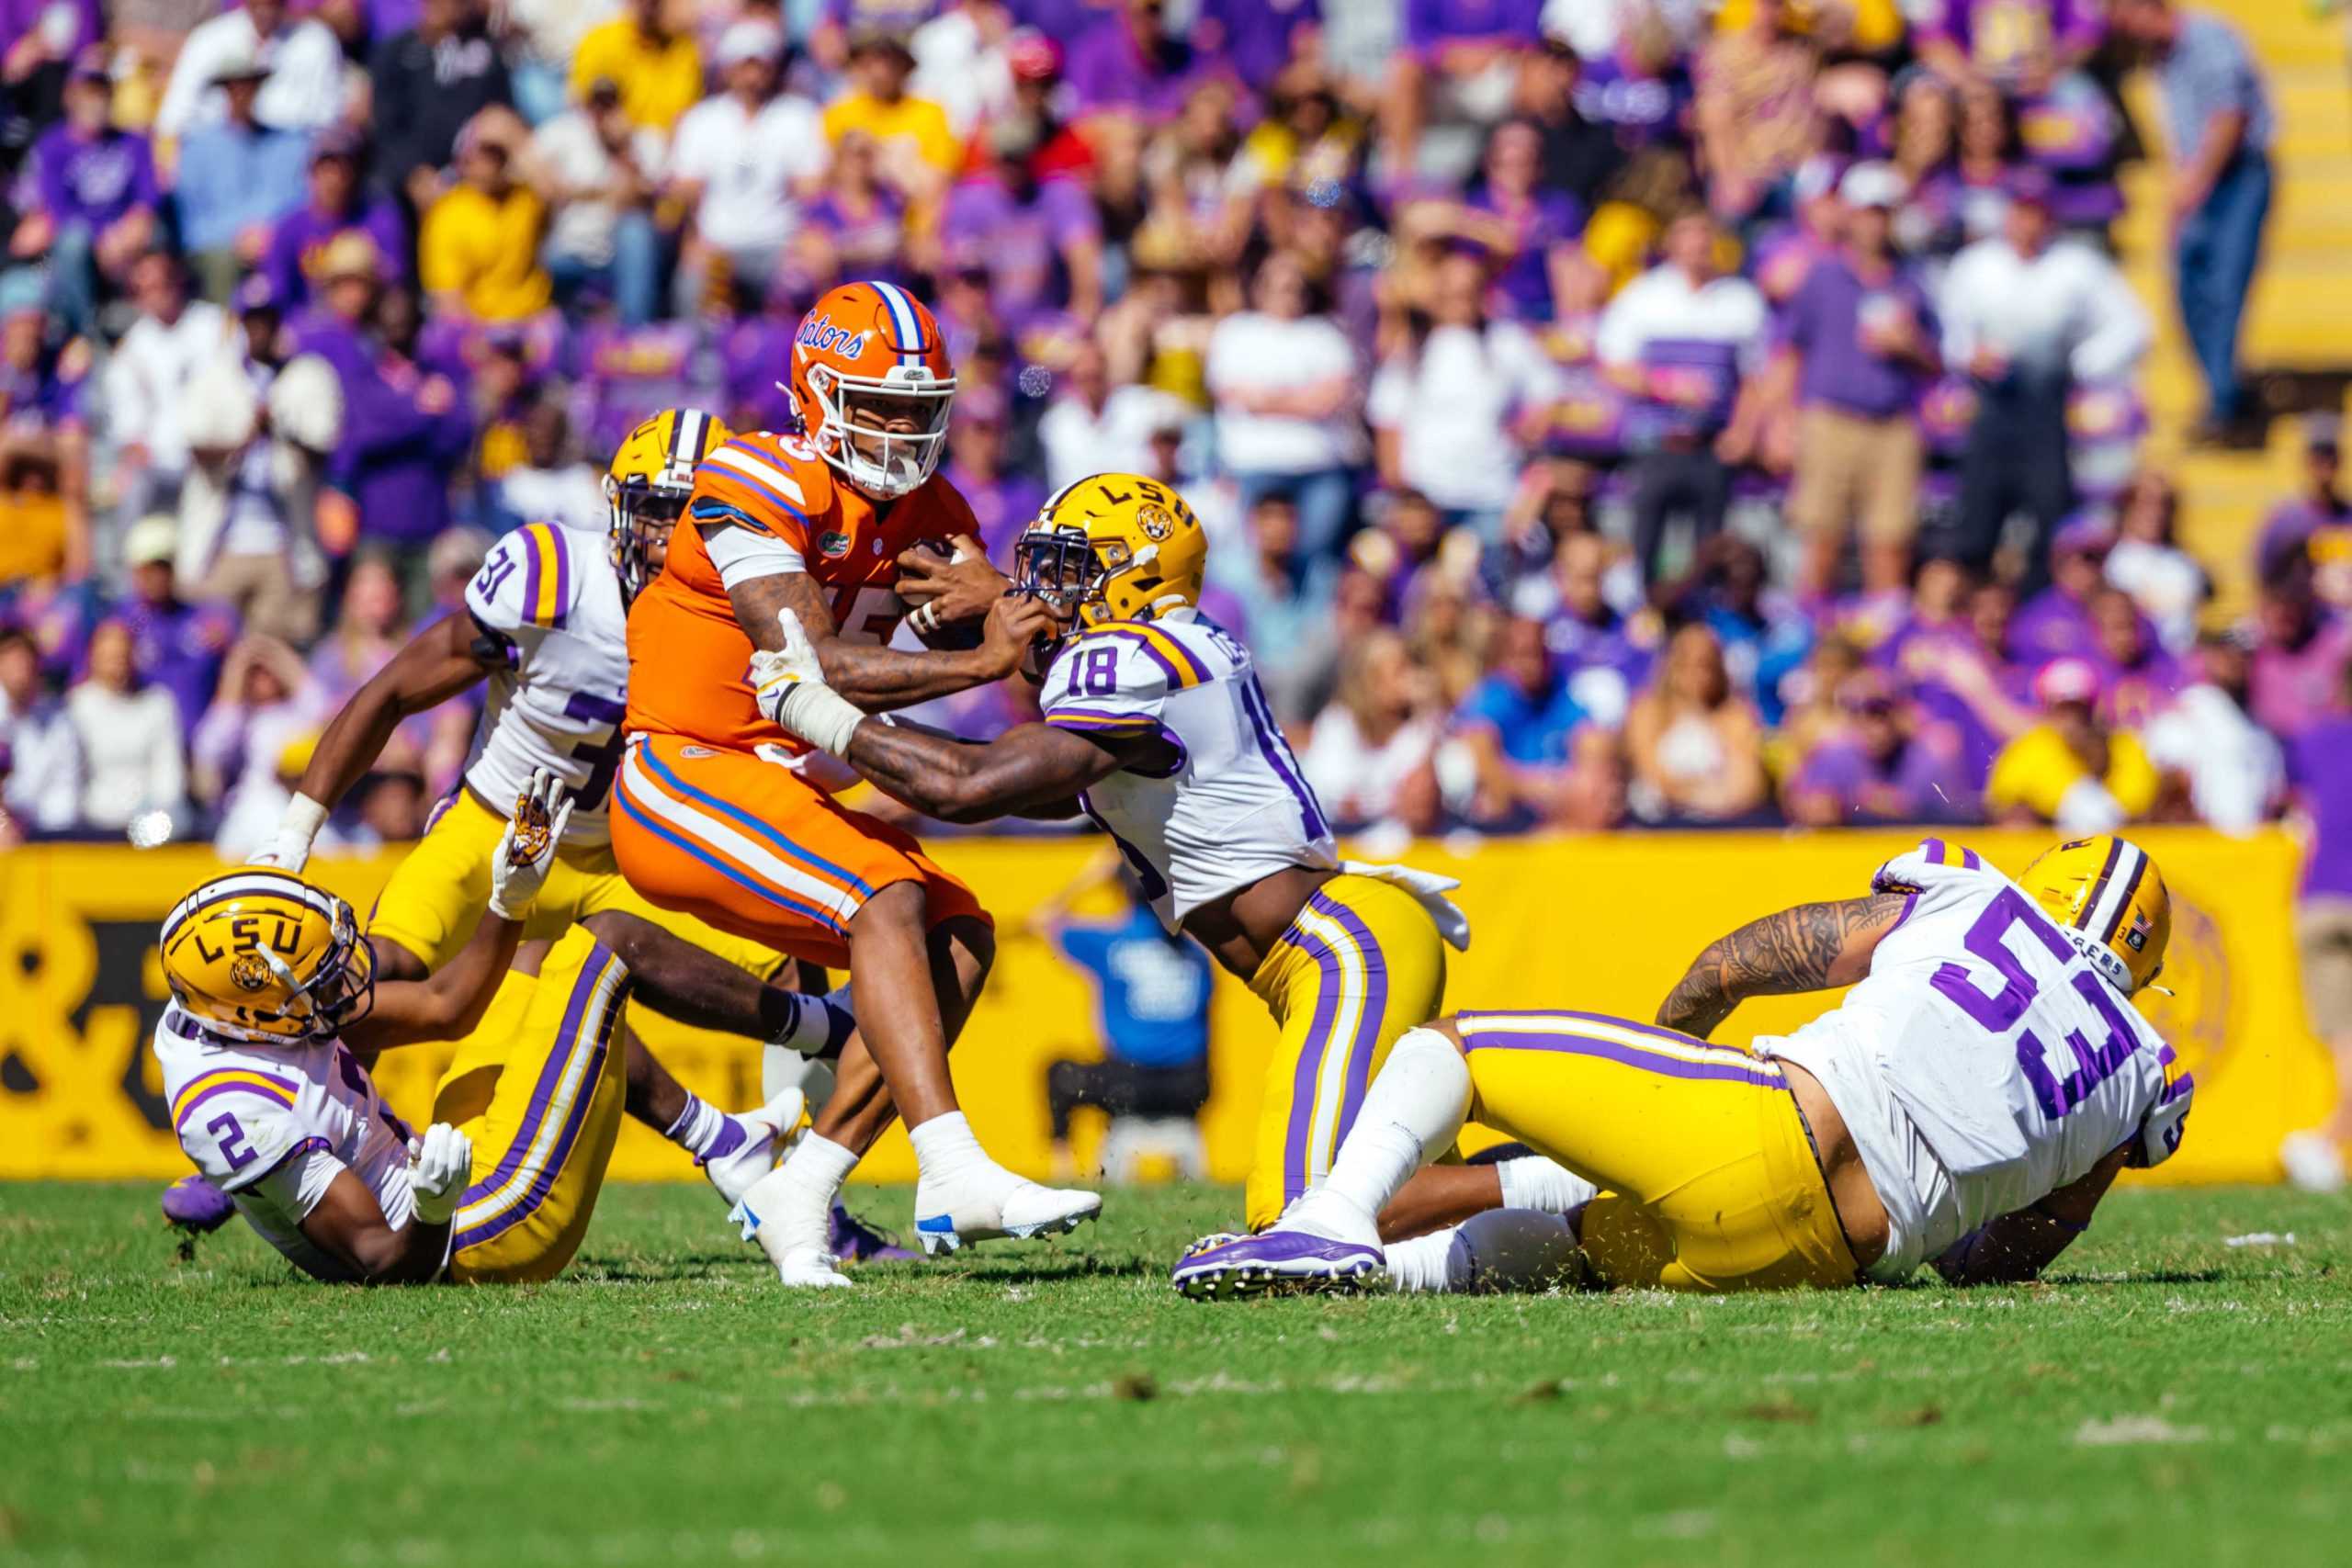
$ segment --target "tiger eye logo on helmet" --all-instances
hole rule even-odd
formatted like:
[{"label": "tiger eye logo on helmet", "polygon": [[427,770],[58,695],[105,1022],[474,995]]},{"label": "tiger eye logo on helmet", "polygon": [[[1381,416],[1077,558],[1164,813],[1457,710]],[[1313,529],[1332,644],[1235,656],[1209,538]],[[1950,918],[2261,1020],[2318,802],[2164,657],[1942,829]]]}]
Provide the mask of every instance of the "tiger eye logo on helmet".
[{"label": "tiger eye logo on helmet", "polygon": [[258,952],[249,952],[235,958],[231,966],[231,978],[237,987],[247,992],[259,992],[270,983],[271,976],[266,964]]}]

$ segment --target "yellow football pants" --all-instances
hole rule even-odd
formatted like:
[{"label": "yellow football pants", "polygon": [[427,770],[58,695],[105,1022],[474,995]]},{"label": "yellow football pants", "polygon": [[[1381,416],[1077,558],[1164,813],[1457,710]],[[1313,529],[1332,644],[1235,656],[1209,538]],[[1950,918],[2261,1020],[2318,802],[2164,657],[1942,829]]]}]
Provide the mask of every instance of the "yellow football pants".
[{"label": "yellow football pants", "polygon": [[[506,824],[503,818],[460,788],[386,882],[368,919],[368,935],[390,940],[419,958],[429,971],[439,969],[470,937],[489,896],[491,862]],[[763,978],[775,975],[789,960],[771,948],[719,931],[690,916],[660,908],[637,893],[621,874],[609,845],[561,845],[543,886],[526,915],[524,940],[554,940],[589,915],[614,908],[637,914],[695,945]]]},{"label": "yellow football pants", "polygon": [[1603,1190],[1584,1213],[1581,1242],[1599,1276],[1611,1285],[1712,1292],[1855,1283],[1858,1274],[1807,1132],[1778,1065],[1734,1046],[1717,1045],[1650,1025],[1586,1012],[1464,1012],[1456,1019],[1474,1087],[1470,1115],[1576,1171]]},{"label": "yellow football pants", "polygon": [[1246,1224],[1253,1232],[1273,1223],[1287,1203],[1322,1178],[1360,1108],[1365,1088],[1399,1034],[1435,1017],[1442,1004],[1446,969],[1442,941],[1428,913],[1411,896],[1390,883],[1342,874],[1319,886],[1251,978],[1251,989],[1268,1005],[1281,1033],[1269,1066],[1253,1162],[1246,1190]]},{"label": "yellow football pants", "polygon": [[607,948],[575,928],[549,951],[537,976],[510,973],[481,1026],[463,1043],[435,1089],[434,1120],[458,1124],[474,1145],[474,1176],[454,1217],[450,1279],[464,1282],[528,1282],[551,1279],[570,1262],[587,1229],[623,1116],[626,1084],[618,1021],[630,985],[628,969]]}]

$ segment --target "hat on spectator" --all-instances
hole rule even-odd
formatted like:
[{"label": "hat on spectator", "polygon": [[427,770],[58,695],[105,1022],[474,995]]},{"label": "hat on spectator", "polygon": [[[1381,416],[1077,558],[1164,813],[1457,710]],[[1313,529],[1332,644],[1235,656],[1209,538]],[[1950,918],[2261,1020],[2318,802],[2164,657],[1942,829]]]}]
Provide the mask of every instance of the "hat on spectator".
[{"label": "hat on spectator", "polygon": [[915,58],[906,39],[899,32],[885,28],[868,28],[861,29],[851,38],[847,51],[849,58],[853,60],[876,52],[894,53],[905,64],[910,67],[915,63]]},{"label": "hat on spectator", "polygon": [[1792,194],[1799,202],[1810,201],[1840,191],[1840,167],[1837,159],[1824,153],[1804,159],[1792,175]]},{"label": "hat on spectator", "polygon": [[1894,685],[1884,671],[1865,666],[1849,673],[1838,683],[1834,694],[1837,705],[1844,711],[1854,713],[1886,712],[1895,705],[1897,694]]},{"label": "hat on spectator", "polygon": [[609,107],[619,104],[624,95],[620,83],[611,75],[600,75],[591,82],[586,91],[585,101],[593,106]]},{"label": "hat on spectator", "polygon": [[111,82],[112,74],[109,52],[104,45],[91,44],[76,53],[69,66],[68,81],[90,81]]},{"label": "hat on spectator", "polygon": [[1005,56],[1007,66],[1015,81],[1047,82],[1057,79],[1061,73],[1063,62],[1062,50],[1053,39],[1034,29],[1023,28],[1013,32],[1007,41]]},{"label": "hat on spectator", "polygon": [[1870,161],[1856,164],[1847,170],[1838,186],[1838,194],[1844,204],[1853,208],[1892,209],[1899,206],[1907,193],[1907,184],[1901,173],[1893,165],[1884,162]]},{"label": "hat on spectator", "polygon": [[211,80],[216,84],[243,81],[260,81],[271,74],[271,68],[251,44],[232,43],[214,68]]},{"label": "hat on spectator", "polygon": [[2096,512],[2083,512],[2063,521],[2052,536],[2051,548],[2052,556],[2085,554],[2105,554],[2115,543],[2114,531],[2105,516]]},{"label": "hat on spectator", "polygon": [[2312,451],[2340,452],[2343,417],[2332,412],[2308,413],[2301,423],[2306,448]]},{"label": "hat on spectator", "polygon": [[2089,704],[2095,702],[2099,694],[2100,682],[2098,671],[2087,660],[2068,657],[2055,660],[2043,667],[2034,678],[2033,692],[2037,702],[2046,708],[2070,703]]},{"label": "hat on spectator", "polygon": [[243,278],[238,285],[232,296],[232,306],[237,314],[242,315],[257,311],[278,310],[281,303],[275,287],[267,275],[256,272]]},{"label": "hat on spectator", "polygon": [[177,554],[179,528],[176,519],[169,513],[153,513],[139,519],[124,533],[124,564],[132,567],[174,561]]},{"label": "hat on spectator", "polygon": [[775,62],[781,56],[785,40],[782,29],[771,22],[754,17],[747,17],[730,24],[720,36],[717,50],[717,62],[723,71],[751,61]]},{"label": "hat on spectator", "polygon": [[2008,195],[2012,202],[2030,205],[2047,209],[2052,198],[2053,186],[2048,171],[2030,164],[2010,171],[2007,183]]},{"label": "hat on spectator", "polygon": [[353,277],[364,277],[372,281],[379,276],[380,258],[376,244],[366,232],[356,230],[347,230],[336,235],[323,247],[311,269],[315,279],[322,284]]},{"label": "hat on spectator", "polygon": [[311,149],[311,161],[313,164],[330,159],[342,159],[356,164],[363,160],[368,145],[366,135],[356,128],[340,125],[328,127],[318,135]]}]

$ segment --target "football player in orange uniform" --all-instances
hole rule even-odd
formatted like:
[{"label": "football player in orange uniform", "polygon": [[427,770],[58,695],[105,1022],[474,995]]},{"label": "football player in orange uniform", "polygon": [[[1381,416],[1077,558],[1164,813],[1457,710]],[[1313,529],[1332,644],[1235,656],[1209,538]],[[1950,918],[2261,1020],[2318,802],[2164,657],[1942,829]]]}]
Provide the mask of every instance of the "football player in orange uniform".
[{"label": "football player in orange uniform", "polygon": [[[849,1170],[895,1114],[904,1115],[921,1167],[914,1219],[926,1252],[977,1239],[1069,1230],[1100,1209],[1098,1193],[1049,1190],[1008,1172],[982,1151],[958,1108],[945,1057],[993,959],[992,924],[969,890],[898,829],[841,805],[799,771],[809,747],[775,720],[789,686],[754,682],[755,655],[781,647],[780,610],[806,626],[830,686],[865,712],[886,711],[1009,676],[1049,617],[1035,602],[1004,596],[1005,580],[985,562],[967,504],[935,473],[956,385],[933,315],[894,285],[877,281],[837,287],[818,301],[797,333],[786,382],[802,431],[739,435],[707,455],[662,573],[635,602],[628,623],[628,746],[613,817],[613,844],[625,875],[650,901],[814,963],[851,969],[860,1028],[842,1059],[837,1089],[809,1135],[736,1207],[788,1285],[845,1286],[826,1247],[827,1213]],[[912,600],[918,634],[986,616],[977,647],[897,652],[887,646]]]}]

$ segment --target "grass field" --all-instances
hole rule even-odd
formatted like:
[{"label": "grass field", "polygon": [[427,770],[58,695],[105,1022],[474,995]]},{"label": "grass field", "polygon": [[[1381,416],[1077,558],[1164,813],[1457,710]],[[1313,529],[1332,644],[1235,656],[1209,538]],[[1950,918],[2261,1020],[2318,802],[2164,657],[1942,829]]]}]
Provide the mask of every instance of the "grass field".
[{"label": "grass field", "polygon": [[[1052,1562],[1413,1561],[1571,1563],[2340,1563],[2352,1559],[2352,1300],[2343,1205],[2266,1190],[2121,1193],[2050,1285],[1966,1294],[1938,1288],[1731,1300],[1606,1297],[1295,1301],[1204,1307],[1171,1295],[1164,1267],[1184,1241],[1227,1218],[1237,1196],[1216,1189],[1114,1193],[1105,1223],[1067,1243],[983,1250],[958,1262],[869,1269],[858,1292],[786,1298],[698,1187],[610,1190],[578,1265],[546,1288],[366,1292],[300,1283],[240,1225],[176,1263],[147,1187],[0,1186],[0,1562],[233,1564]],[[902,1218],[904,1193],[866,1191],[865,1211]],[[2247,1232],[2292,1232],[2294,1245],[2228,1246]]]}]

